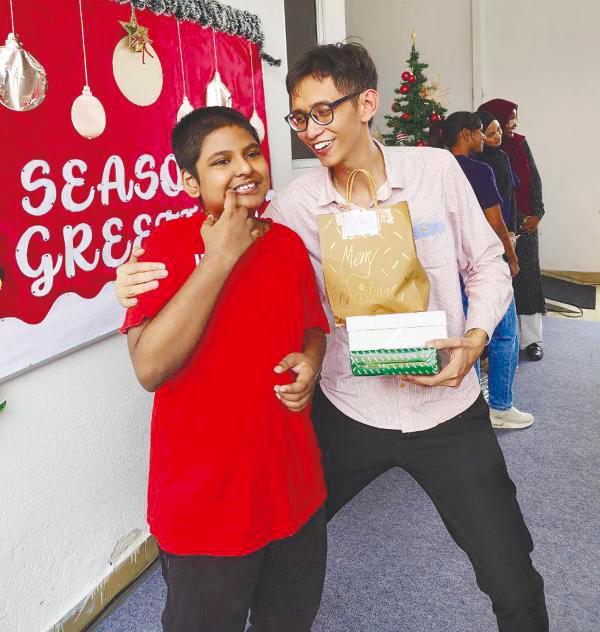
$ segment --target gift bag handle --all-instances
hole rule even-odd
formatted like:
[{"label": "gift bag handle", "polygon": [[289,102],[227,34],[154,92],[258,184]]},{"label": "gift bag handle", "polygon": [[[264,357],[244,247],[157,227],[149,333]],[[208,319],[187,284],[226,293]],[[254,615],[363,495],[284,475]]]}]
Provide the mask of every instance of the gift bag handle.
[{"label": "gift bag handle", "polygon": [[373,204],[376,209],[379,209],[378,201],[376,191],[376,184],[374,178],[370,172],[364,169],[355,169],[350,174],[347,180],[346,189],[346,209],[349,210],[351,202],[351,196],[355,178],[359,174],[363,174],[366,178],[369,184],[369,188],[371,193]]}]

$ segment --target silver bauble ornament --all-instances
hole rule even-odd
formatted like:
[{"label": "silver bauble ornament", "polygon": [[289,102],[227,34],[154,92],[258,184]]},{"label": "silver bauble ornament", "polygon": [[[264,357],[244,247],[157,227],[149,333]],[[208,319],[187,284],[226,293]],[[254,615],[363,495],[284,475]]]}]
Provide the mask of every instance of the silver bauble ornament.
[{"label": "silver bauble ornament", "polygon": [[191,113],[194,109],[187,96],[184,96],[182,103],[177,113],[177,123],[186,115]]},{"label": "silver bauble ornament", "polygon": [[264,124],[255,108],[250,119],[251,124],[256,130],[261,144],[265,137],[265,129]]},{"label": "silver bauble ornament", "polygon": [[34,109],[42,103],[47,93],[47,80],[46,73],[42,65],[29,53],[23,48],[16,34],[9,32],[5,46],[0,47],[0,103],[11,110],[20,111],[26,111]]},{"label": "silver bauble ornament", "polygon": [[232,97],[230,92],[223,82],[221,80],[219,72],[215,71],[214,79],[208,84],[206,92],[206,107],[217,106],[232,107]]}]

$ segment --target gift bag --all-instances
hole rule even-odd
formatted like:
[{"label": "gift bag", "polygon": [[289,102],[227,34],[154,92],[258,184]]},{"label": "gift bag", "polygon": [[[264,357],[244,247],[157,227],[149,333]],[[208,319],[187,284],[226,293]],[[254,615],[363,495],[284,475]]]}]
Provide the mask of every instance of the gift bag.
[{"label": "gift bag", "polygon": [[[349,316],[373,315],[427,311],[429,299],[429,279],[417,257],[408,205],[405,201],[385,207],[380,207],[377,199],[374,177],[367,171],[358,168],[349,175],[346,190],[346,210],[319,216],[320,245],[326,290],[337,326],[343,326]],[[368,179],[374,209],[350,209],[350,203],[354,179],[361,173]]]}]

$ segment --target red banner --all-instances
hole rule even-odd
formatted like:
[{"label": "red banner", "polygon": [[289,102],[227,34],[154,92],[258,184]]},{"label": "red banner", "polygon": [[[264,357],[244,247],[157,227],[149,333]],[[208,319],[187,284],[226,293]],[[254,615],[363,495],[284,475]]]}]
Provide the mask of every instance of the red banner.
[{"label": "red banner", "polygon": [[[28,323],[40,323],[61,293],[73,292],[85,298],[94,298],[114,275],[114,267],[127,260],[132,249],[159,222],[177,217],[181,211],[191,212],[195,202],[181,192],[175,162],[170,150],[170,135],[183,94],[176,21],[173,17],[158,16],[147,10],[136,12],[139,24],[148,28],[153,49],[161,61],[164,80],[161,94],[154,104],[142,108],[125,99],[113,76],[113,50],[126,34],[118,20],[129,22],[131,7],[106,0],[83,0],[89,84],[93,94],[103,103],[107,121],[104,133],[91,141],[77,134],[71,121],[71,106],[85,84],[78,0],[50,3],[17,1],[15,6],[15,28],[24,46],[44,67],[48,77],[48,95],[39,107],[28,112],[16,112],[0,106],[0,130],[2,165],[0,172],[0,266],[4,271],[4,283],[0,293],[0,317],[16,317]],[[206,86],[215,74],[213,31],[185,21],[180,24],[188,97],[195,108],[205,105]],[[253,106],[249,43],[246,39],[217,32],[218,68],[221,78],[232,94],[233,106],[250,118]],[[258,48],[252,44],[257,111],[266,126],[262,72]],[[10,18],[3,11],[0,18],[0,35],[10,32]]]}]

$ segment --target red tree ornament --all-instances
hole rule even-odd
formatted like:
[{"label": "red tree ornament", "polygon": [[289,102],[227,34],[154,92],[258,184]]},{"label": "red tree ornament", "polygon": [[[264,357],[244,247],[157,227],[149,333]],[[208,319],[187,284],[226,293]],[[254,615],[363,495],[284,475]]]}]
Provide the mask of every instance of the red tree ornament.
[{"label": "red tree ornament", "polygon": [[409,93],[411,89],[409,85],[405,84],[403,84],[400,88],[400,93],[405,95]]},{"label": "red tree ornament", "polygon": [[426,146],[427,143],[425,141],[421,140],[420,139],[417,143],[417,146]]},{"label": "red tree ornament", "polygon": [[411,74],[410,75],[408,79],[408,82],[412,84],[414,84],[416,82],[416,78],[415,75]]},{"label": "red tree ornament", "polygon": [[399,112],[400,108],[400,105],[396,102],[394,102],[391,107],[392,111],[395,113]]},{"label": "red tree ornament", "polygon": [[412,75],[411,74],[409,71],[404,71],[401,75],[402,80],[405,81],[405,82],[409,80]]},{"label": "red tree ornament", "polygon": [[437,122],[441,120],[441,117],[435,112],[433,112],[430,117],[430,120],[433,122]]},{"label": "red tree ornament", "polygon": [[404,112],[403,114],[402,112],[401,118],[404,120],[409,120],[410,118],[410,114],[406,112]]}]

